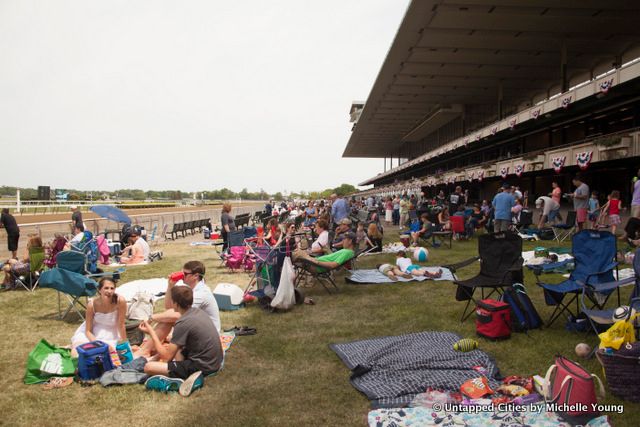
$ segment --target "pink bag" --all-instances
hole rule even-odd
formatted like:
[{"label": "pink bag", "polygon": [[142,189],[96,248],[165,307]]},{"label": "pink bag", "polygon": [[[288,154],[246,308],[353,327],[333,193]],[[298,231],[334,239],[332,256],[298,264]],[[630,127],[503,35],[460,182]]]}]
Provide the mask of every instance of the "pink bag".
[{"label": "pink bag", "polygon": [[555,412],[564,413],[571,416],[589,414],[597,414],[598,410],[593,407],[597,404],[596,389],[595,387],[596,379],[599,386],[599,395],[602,400],[605,394],[603,384],[597,376],[589,373],[579,364],[561,356],[557,356],[555,364],[551,366],[547,372],[545,380],[545,399],[549,403],[557,405]]}]

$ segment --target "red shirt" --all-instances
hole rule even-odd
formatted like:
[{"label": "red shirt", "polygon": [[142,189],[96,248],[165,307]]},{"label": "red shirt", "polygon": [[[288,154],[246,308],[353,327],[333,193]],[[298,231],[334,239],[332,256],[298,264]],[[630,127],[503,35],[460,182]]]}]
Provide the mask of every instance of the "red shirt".
[{"label": "red shirt", "polygon": [[609,211],[609,215],[619,215],[620,213],[620,200],[618,199],[612,199],[610,200]]}]

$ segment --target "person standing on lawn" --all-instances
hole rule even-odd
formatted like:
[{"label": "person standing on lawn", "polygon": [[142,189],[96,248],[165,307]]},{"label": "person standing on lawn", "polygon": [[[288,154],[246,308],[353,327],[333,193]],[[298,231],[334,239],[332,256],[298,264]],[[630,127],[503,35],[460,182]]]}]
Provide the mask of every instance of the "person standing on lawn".
[{"label": "person standing on lawn", "polygon": [[0,217],[0,222],[1,226],[5,229],[7,233],[8,249],[12,254],[12,259],[17,259],[17,253],[20,234],[20,230],[14,217],[10,213],[8,208],[3,208]]}]

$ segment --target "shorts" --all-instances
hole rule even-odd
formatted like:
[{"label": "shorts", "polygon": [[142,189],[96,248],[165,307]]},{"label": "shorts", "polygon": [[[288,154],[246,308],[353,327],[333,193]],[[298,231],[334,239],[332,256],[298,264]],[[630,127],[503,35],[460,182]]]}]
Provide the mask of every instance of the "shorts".
[{"label": "shorts", "polygon": [[548,217],[548,221],[554,221],[558,216],[560,212],[560,208],[556,209],[549,212]]},{"label": "shorts", "polygon": [[611,214],[613,215],[609,215],[609,221],[611,225],[617,225],[621,224],[621,220],[619,215],[617,214]]},{"label": "shorts", "polygon": [[414,270],[418,270],[422,268],[420,265],[409,265],[406,269],[406,273],[410,273]]},{"label": "shorts", "polygon": [[595,212],[590,212],[588,213],[588,217],[589,221],[590,221],[594,222],[598,220],[599,214],[597,211]]},{"label": "shorts", "polygon": [[587,212],[588,212],[587,208],[580,208],[576,210],[576,222],[578,223],[582,223],[586,222],[587,218]]},{"label": "shorts", "polygon": [[18,243],[20,235],[19,233],[17,234],[10,234],[6,237],[8,237],[8,251],[17,251],[18,247]]},{"label": "shorts", "polygon": [[201,370],[205,376],[210,374],[213,372],[209,372],[202,369],[198,363],[192,360],[187,359],[182,361],[172,361],[168,362],[168,372],[170,377],[186,379],[192,374]]},{"label": "shorts", "polygon": [[379,271],[384,274],[386,275],[387,274],[395,268],[391,265],[388,265],[383,268],[382,266]]}]

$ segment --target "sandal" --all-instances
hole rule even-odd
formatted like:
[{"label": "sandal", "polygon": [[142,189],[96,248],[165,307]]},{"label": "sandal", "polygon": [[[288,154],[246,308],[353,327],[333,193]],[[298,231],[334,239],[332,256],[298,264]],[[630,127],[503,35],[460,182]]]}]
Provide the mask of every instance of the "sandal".
[{"label": "sandal", "polygon": [[47,382],[43,384],[43,389],[48,390],[58,388],[62,388],[70,385],[74,382],[73,377],[51,377]]},{"label": "sandal", "polygon": [[236,331],[236,336],[253,335],[254,335],[257,333],[257,329],[256,328],[252,328],[247,326],[243,326],[243,327]]},{"label": "sandal", "polygon": [[310,297],[306,297],[304,300],[304,304],[313,305],[315,305],[315,301]]}]

